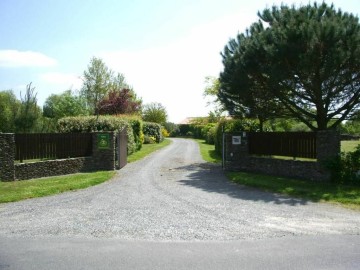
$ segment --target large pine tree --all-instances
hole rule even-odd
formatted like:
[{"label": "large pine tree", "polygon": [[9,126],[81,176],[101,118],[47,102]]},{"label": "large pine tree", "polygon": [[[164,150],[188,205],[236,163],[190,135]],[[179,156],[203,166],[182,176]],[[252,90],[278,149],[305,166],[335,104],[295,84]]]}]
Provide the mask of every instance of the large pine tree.
[{"label": "large pine tree", "polygon": [[[265,10],[258,14],[260,18],[259,22],[253,24],[246,33],[238,35],[237,39],[231,40],[223,52],[224,71],[220,75],[220,86],[219,97],[229,110],[239,108],[252,109],[255,114],[274,115],[281,115],[285,112],[301,121],[314,130],[322,130],[335,127],[348,118],[360,107],[360,27],[358,18],[348,13],[344,13],[324,3],[320,5],[316,4],[299,7],[301,8],[283,6]],[[257,106],[262,104],[266,106]]]}]

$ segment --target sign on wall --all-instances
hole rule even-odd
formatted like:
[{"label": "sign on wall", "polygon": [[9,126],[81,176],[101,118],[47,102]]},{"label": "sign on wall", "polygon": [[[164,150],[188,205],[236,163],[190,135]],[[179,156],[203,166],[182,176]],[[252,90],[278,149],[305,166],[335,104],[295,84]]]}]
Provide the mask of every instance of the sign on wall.
[{"label": "sign on wall", "polygon": [[110,134],[97,134],[97,145],[98,149],[110,149]]},{"label": "sign on wall", "polygon": [[240,145],[241,143],[241,136],[232,136],[232,144],[235,145]]}]

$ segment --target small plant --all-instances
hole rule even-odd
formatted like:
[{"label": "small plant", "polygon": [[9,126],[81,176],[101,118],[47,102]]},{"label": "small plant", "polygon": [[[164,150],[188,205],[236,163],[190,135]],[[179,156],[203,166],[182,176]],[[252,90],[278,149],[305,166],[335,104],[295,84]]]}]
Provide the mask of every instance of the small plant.
[{"label": "small plant", "polygon": [[331,179],[333,183],[339,184],[343,184],[360,185],[360,145],[358,145],[354,151],[350,152],[343,152],[338,156],[328,161],[325,165],[326,168],[330,170],[331,174]]},{"label": "small plant", "polygon": [[156,138],[153,136],[149,136],[145,135],[144,138],[144,144],[155,144],[156,142]]}]

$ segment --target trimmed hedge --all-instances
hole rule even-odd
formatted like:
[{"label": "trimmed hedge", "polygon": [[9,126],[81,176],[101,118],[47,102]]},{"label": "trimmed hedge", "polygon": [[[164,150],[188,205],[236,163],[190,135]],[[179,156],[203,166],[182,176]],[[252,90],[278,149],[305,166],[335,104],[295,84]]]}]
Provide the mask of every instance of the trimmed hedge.
[{"label": "trimmed hedge", "polygon": [[110,131],[114,131],[121,130],[127,127],[128,143],[127,149],[129,155],[137,151],[141,148],[143,140],[142,127],[142,121],[138,119],[126,117],[112,116],[79,116],[77,117],[67,117],[59,119],[57,125],[57,130],[64,133],[67,132],[87,132]]},{"label": "trimmed hedge", "polygon": [[[162,128],[160,124],[156,123],[148,122],[144,122],[143,125],[143,132],[145,136],[146,137],[151,138],[151,137],[155,138],[157,144],[163,141],[164,139],[162,132]],[[147,142],[150,140],[144,140]]]}]

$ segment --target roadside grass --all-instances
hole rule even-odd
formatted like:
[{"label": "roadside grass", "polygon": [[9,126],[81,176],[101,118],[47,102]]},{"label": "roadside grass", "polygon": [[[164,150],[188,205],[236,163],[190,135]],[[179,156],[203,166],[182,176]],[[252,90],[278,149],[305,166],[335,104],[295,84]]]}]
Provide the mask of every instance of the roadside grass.
[{"label": "roadside grass", "polygon": [[312,182],[304,180],[284,178],[250,173],[236,172],[229,172],[225,174],[232,181],[236,183],[261,189],[261,190],[283,194],[298,198],[310,200],[316,202],[326,202],[338,204],[353,209],[360,210],[360,187],[350,186],[341,186],[328,183]]},{"label": "roadside grass", "polygon": [[341,151],[345,152],[349,152],[354,151],[356,147],[360,144],[360,140],[352,140],[350,141],[341,141]]},{"label": "roadside grass", "polygon": [[215,150],[215,146],[206,143],[205,140],[199,139],[194,139],[199,145],[201,154],[203,159],[208,162],[215,163],[221,163],[221,156],[216,153]]},{"label": "roadside grass", "polygon": [[82,173],[67,175],[28,180],[7,182],[0,182],[0,203],[13,202],[31,198],[42,197],[73,190],[82,189],[102,183],[112,178],[117,173],[114,171],[98,171],[100,172],[88,173]]},{"label": "roadside grass", "polygon": [[[356,186],[350,186],[336,185],[331,183],[327,183],[310,181],[265,175],[252,173],[238,172],[229,172],[225,175],[232,181],[239,184],[254,187],[266,191],[283,194],[316,202],[325,202],[332,203],[356,210],[360,211],[360,187]],[[195,140],[198,142],[203,159],[209,162],[217,163],[221,163],[221,157],[215,155],[215,146],[206,144],[204,140]],[[352,151],[357,145],[357,143],[345,143],[342,147],[342,151]],[[214,153],[212,158],[209,157],[210,153]]]},{"label": "roadside grass", "polygon": [[127,161],[129,162],[133,162],[139,160],[152,153],[164,147],[168,146],[171,142],[171,140],[169,139],[165,139],[164,141],[158,144],[144,144],[141,149],[141,150],[134,153],[129,156],[128,155]]},{"label": "roadside grass", "polygon": [[[48,196],[68,191],[72,191],[82,189],[102,183],[111,179],[116,173],[115,171],[98,171],[100,172],[86,173],[82,173],[67,175],[43,178],[19,181],[5,182],[0,182],[0,203],[13,202],[32,198]],[[134,154],[128,157],[128,161],[132,162],[140,159],[159,149],[163,148],[171,143],[170,139],[165,139],[161,144],[155,144],[143,145],[142,149]]]}]

